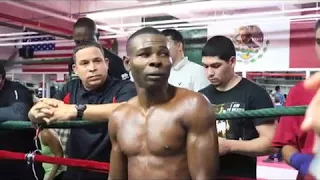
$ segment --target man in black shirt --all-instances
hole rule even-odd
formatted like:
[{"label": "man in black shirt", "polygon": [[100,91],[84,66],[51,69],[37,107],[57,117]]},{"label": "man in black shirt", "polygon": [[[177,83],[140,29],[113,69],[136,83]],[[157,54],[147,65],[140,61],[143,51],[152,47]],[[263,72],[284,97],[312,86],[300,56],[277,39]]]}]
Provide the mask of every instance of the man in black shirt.
[{"label": "man in black shirt", "polygon": [[[208,40],[203,49],[202,54],[202,61],[207,77],[212,84],[199,91],[205,95],[211,103],[215,105],[217,113],[229,111],[239,111],[252,110],[266,108],[272,108],[273,104],[271,99],[267,92],[260,86],[248,80],[237,75],[234,70],[236,62],[236,54],[234,45],[231,40],[223,36],[216,36]],[[274,133],[274,118],[246,118],[248,119],[224,120],[217,120],[217,128],[219,137],[220,165],[220,176],[226,178],[234,179],[235,178],[256,178],[256,156],[265,155],[272,153],[271,141]]]},{"label": "man in black shirt", "polygon": [[[83,18],[79,18],[75,24],[74,26],[73,33],[73,38],[76,45],[84,41],[98,41],[99,37],[99,33],[97,28],[95,22],[91,19],[85,17]],[[104,56],[109,60],[109,68],[108,75],[114,78],[125,80],[129,79],[129,75],[127,71],[125,70],[122,59],[118,56],[110,51],[104,48],[103,47],[104,52]]]},{"label": "man in black shirt", "polygon": [[[17,82],[13,82],[6,79],[6,73],[4,67],[0,64],[0,123],[6,121],[28,121],[28,112],[33,104],[33,100],[32,95],[28,89],[24,86]],[[16,152],[27,153],[35,151],[37,148],[36,143],[33,139],[35,136],[35,130],[18,130],[0,130],[0,150],[6,150]],[[40,179],[42,179],[44,174],[41,163],[35,163],[35,174],[32,169],[32,166],[23,161],[9,160],[4,160],[0,159],[0,175],[1,179],[35,179],[34,175],[35,175]]]},{"label": "man in black shirt", "polygon": [[[104,59],[104,52],[101,46],[94,41],[91,42],[85,42],[77,46],[74,51],[74,57],[75,63],[73,66],[74,71],[78,74],[79,78],[69,82],[61,89],[63,90],[57,92],[55,99],[61,100],[60,101],[54,100],[62,105],[67,104],[74,104],[70,112],[75,112],[74,116],[70,119],[80,119],[85,118],[84,113],[87,108],[87,104],[104,104],[127,101],[137,94],[133,83],[130,81],[125,81],[109,77],[107,73],[108,67],[108,59]],[[80,159],[86,159],[105,162],[109,162],[109,157],[111,149],[111,143],[109,139],[106,125],[101,127],[92,127],[75,129],[71,129],[66,148],[66,153],[68,157]],[[30,110],[29,115],[30,119],[34,122],[36,122],[54,117],[55,118],[60,113],[55,110],[60,106],[52,106],[48,105],[52,99],[43,99]],[[98,180],[107,178],[106,174],[88,171],[81,169],[68,167],[64,175],[63,179],[70,180],[89,180],[93,179]],[[106,119],[95,118],[95,120],[101,121]],[[68,111],[67,107],[61,109]]]}]

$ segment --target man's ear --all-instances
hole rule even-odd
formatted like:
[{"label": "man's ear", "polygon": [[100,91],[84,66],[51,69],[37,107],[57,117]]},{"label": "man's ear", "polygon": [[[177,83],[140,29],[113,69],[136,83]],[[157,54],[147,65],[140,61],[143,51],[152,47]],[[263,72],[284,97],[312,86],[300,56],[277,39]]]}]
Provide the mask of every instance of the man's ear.
[{"label": "man's ear", "polygon": [[105,58],[105,63],[106,61],[107,66],[109,66],[109,59],[107,58]]},{"label": "man's ear", "polygon": [[73,65],[72,63],[72,68],[74,73],[77,74],[78,74],[77,71],[77,67],[75,63]]},{"label": "man's ear", "polygon": [[229,59],[229,65],[233,68],[235,68],[236,62],[236,58],[237,57],[233,56]]},{"label": "man's ear", "polygon": [[177,43],[179,44],[177,44],[180,51],[183,51],[184,50],[183,43],[179,42]]}]

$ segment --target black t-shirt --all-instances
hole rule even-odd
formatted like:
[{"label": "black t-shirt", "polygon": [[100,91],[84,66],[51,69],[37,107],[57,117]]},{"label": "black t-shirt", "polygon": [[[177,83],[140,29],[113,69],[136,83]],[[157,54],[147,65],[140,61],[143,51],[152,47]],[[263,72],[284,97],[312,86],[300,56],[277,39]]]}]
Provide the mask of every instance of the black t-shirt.
[{"label": "black t-shirt", "polygon": [[[27,114],[33,104],[33,100],[31,92],[24,86],[18,82],[14,82],[6,80],[4,85],[0,92],[0,113],[2,118],[6,117],[6,120],[12,120],[28,121],[28,117]],[[37,147],[34,140],[36,133],[35,129],[13,130],[15,129],[0,129],[0,150],[5,150],[9,151],[25,153],[29,153],[35,151]],[[6,160],[0,159],[0,175],[1,179],[22,179],[31,180],[35,179],[31,165],[28,165],[25,161],[11,160]],[[44,171],[42,167],[42,163],[35,162],[35,171],[38,178],[42,179],[44,175]],[[40,149],[40,144],[38,140],[37,144]],[[20,106],[14,106],[19,102]]]},{"label": "black t-shirt", "polygon": [[[229,111],[240,111],[251,110],[274,107],[271,99],[268,93],[260,86],[242,77],[242,80],[233,88],[224,92],[218,91],[214,86],[210,85],[198,92],[204,94],[215,107],[217,113],[221,113]],[[259,135],[255,127],[262,124],[274,123],[274,118],[257,118],[253,119],[248,119],[222,120],[217,120],[217,127],[218,135],[221,137],[234,140],[251,140],[257,138]],[[256,158],[237,154],[231,153],[220,157],[220,176],[252,178],[256,178]]]},{"label": "black t-shirt", "polygon": [[[109,62],[109,66],[108,75],[111,77],[122,80],[129,80],[130,78],[129,74],[125,69],[123,63],[123,61],[119,56],[104,48],[104,54],[105,58],[108,58]],[[74,75],[73,71],[72,66],[74,63],[72,58],[68,65],[69,73],[70,76]]]},{"label": "black t-shirt", "polygon": [[[131,81],[127,81],[110,78],[109,77],[102,86],[93,91],[89,91],[85,90],[80,80],[76,79],[68,82],[61,91],[57,92],[55,99],[64,100],[65,103],[76,104],[103,104],[127,101],[136,95],[136,90],[134,85]],[[111,149],[111,143],[108,136],[108,130],[107,126],[82,128],[77,128],[71,129],[66,148],[66,153],[70,158],[94,160],[94,161],[109,162]],[[79,180],[104,179],[108,178],[106,174],[88,171],[81,169],[68,167],[64,175],[64,179],[75,179]],[[65,102],[67,98],[69,102]]]}]

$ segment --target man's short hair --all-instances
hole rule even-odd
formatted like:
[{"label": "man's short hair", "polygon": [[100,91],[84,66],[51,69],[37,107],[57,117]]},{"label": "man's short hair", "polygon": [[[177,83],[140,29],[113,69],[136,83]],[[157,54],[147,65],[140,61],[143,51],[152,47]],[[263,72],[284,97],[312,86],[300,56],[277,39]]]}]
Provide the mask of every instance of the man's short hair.
[{"label": "man's short hair", "polygon": [[172,40],[176,41],[174,42],[182,43],[184,48],[184,39],[181,33],[178,31],[174,29],[165,29],[167,30],[163,30],[162,32],[165,36],[169,37],[168,36],[172,38]]},{"label": "man's short hair", "polygon": [[143,34],[149,34],[158,35],[162,35],[164,36],[160,31],[152,27],[145,27],[143,28],[138,30],[129,37],[127,41],[126,47],[127,55],[131,55],[130,54],[129,50],[131,45],[131,41],[136,37]]},{"label": "man's short hair", "polygon": [[91,19],[86,17],[82,17],[81,19],[80,17],[74,25],[74,28],[79,27],[85,27],[89,29],[95,30],[96,28],[96,23]]},{"label": "man's short hair", "polygon": [[220,59],[228,62],[231,58],[232,57],[236,57],[236,52],[235,47],[232,41],[228,38],[224,36],[222,36],[218,35],[220,36],[215,36],[209,39],[206,43],[202,51],[202,57],[217,57]]},{"label": "man's short hair", "polygon": [[105,53],[104,55],[104,50],[103,48],[98,42],[92,41],[85,41],[77,45],[73,51],[73,59],[75,63],[76,61],[76,56],[75,56],[77,52],[83,49],[91,47],[95,47],[99,49],[100,49],[101,52],[104,57]]},{"label": "man's short hair", "polygon": [[2,79],[5,79],[6,77],[6,72],[3,64],[0,64],[0,75]]},{"label": "man's short hair", "polygon": [[276,85],[278,86],[275,86],[275,90],[278,91],[280,90],[280,86]]}]

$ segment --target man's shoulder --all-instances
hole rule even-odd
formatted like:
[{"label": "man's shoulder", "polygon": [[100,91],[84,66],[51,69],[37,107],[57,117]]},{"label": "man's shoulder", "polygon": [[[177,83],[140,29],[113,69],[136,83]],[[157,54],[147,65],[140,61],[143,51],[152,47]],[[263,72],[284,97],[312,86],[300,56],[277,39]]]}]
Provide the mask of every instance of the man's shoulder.
[{"label": "man's shoulder", "polygon": [[126,88],[130,89],[134,88],[135,90],[135,86],[133,82],[129,80],[123,80],[112,78],[110,81],[112,82],[112,86],[116,86],[120,88],[121,89],[128,89]]},{"label": "man's shoulder", "polygon": [[63,87],[63,88],[71,90],[69,89],[76,89],[77,86],[81,84],[81,80],[79,79],[75,79],[68,81]]},{"label": "man's shoulder", "polygon": [[29,89],[25,86],[19,82],[14,81],[6,80],[5,84],[8,85],[9,88],[20,90],[25,91],[29,91]]},{"label": "man's shoulder", "polygon": [[137,94],[136,89],[134,83],[129,80],[121,80],[113,78],[109,81],[111,81],[111,85],[109,87],[113,89],[111,90],[115,93],[126,94],[130,94],[131,97],[135,96]]},{"label": "man's shoulder", "polygon": [[189,74],[192,76],[193,76],[204,75],[200,73],[198,73],[204,71],[203,66],[200,65],[196,63],[189,60],[185,67],[186,67],[185,69],[190,72],[193,72]]},{"label": "man's shoulder", "polygon": [[294,85],[290,90],[290,91],[295,92],[301,93],[304,92],[315,92],[314,90],[310,90],[305,88],[304,83],[304,81],[300,81]]},{"label": "man's shoulder", "polygon": [[183,103],[187,102],[191,104],[190,105],[196,108],[199,105],[204,104],[202,105],[208,104],[209,101],[208,100],[203,94],[186,89],[182,88],[177,88],[178,93],[177,94],[177,99],[182,100],[179,102]]},{"label": "man's shoulder", "polygon": [[211,91],[212,87],[210,83],[209,85],[204,88],[199,90],[198,92],[206,95],[207,93]]},{"label": "man's shoulder", "polygon": [[245,78],[242,78],[241,82],[243,86],[247,87],[246,88],[240,87],[243,89],[247,91],[248,90],[252,92],[267,92],[265,88],[264,88],[258,84]]}]

